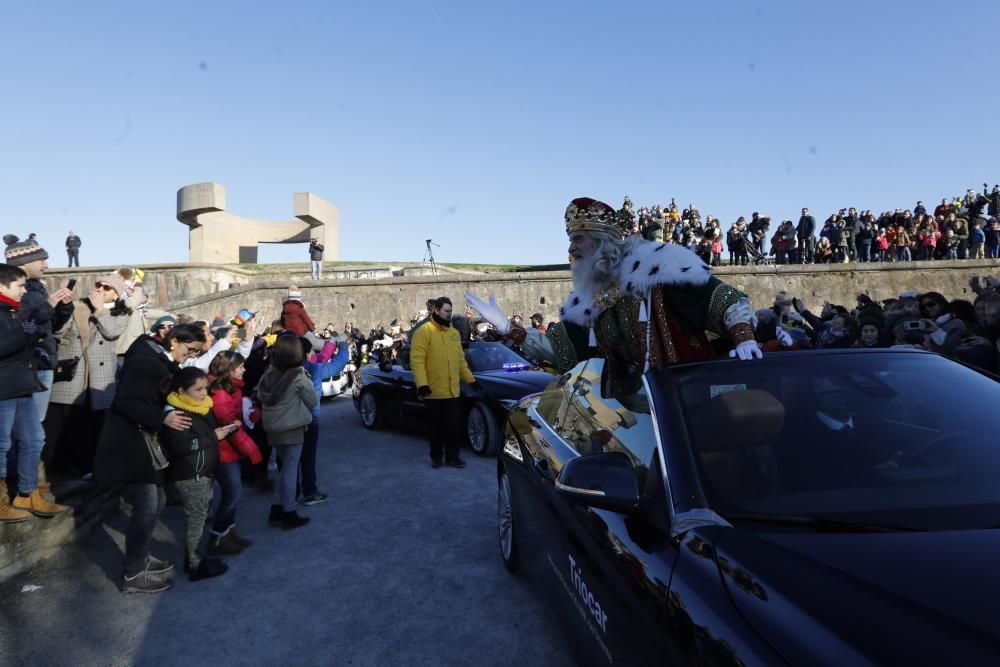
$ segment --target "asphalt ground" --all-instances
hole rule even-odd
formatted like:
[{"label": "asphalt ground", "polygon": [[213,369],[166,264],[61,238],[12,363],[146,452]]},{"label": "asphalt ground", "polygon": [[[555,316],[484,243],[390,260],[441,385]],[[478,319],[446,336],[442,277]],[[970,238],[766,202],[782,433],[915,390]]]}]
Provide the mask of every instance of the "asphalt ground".
[{"label": "asphalt ground", "polygon": [[[320,488],[332,496],[329,502],[298,510],[313,519],[309,525],[289,532],[266,525],[271,496],[246,488],[237,518],[240,533],[255,542],[245,553],[226,559],[231,570],[219,578],[192,583],[178,571],[172,590],[153,595],[119,593],[126,516],[116,511],[82,541],[66,546],[59,554],[0,587],[0,665],[463,665],[571,665],[571,660],[552,616],[526,580],[510,576],[500,562],[497,544],[495,458],[480,458],[464,450],[467,469],[431,469],[424,436],[395,428],[374,432],[364,430],[348,394],[323,404],[318,462]],[[153,554],[182,563],[183,513],[179,506],[166,507],[154,537]],[[22,593],[26,585],[43,588]]]}]

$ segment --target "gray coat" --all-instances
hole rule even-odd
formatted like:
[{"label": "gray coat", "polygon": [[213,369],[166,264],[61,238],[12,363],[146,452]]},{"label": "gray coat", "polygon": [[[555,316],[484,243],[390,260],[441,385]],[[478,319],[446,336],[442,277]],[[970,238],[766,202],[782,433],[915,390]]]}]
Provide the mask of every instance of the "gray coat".
[{"label": "gray coat", "polygon": [[312,410],[319,402],[311,379],[305,369],[298,367],[281,372],[271,366],[264,374],[257,386],[256,393],[262,405],[262,425],[268,436],[269,444],[277,446],[304,443],[306,428],[313,419]]},{"label": "gray coat", "polygon": [[[70,405],[84,405],[87,397],[84,391],[89,390],[90,408],[95,411],[109,408],[115,397],[117,361],[114,341],[124,333],[130,320],[128,314],[112,315],[105,308],[92,313],[88,304],[79,300],[75,305],[74,315],[58,334],[59,344],[59,360],[81,358],[72,381],[53,383],[51,403]],[[88,323],[88,335],[86,364],[82,358],[83,344],[77,321],[85,317]]]}]

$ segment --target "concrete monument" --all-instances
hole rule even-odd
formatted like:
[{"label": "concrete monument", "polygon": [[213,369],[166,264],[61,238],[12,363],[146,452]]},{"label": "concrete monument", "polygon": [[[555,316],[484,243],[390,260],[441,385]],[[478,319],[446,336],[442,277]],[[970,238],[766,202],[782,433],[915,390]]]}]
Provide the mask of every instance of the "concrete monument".
[{"label": "concrete monument", "polygon": [[[177,220],[189,226],[189,263],[257,263],[258,243],[308,243],[313,237],[325,246],[325,261],[336,261],[339,257],[339,210],[331,204],[311,193],[295,193],[293,214],[298,220],[280,221],[264,221],[240,216],[226,211],[225,189],[220,184],[209,182],[185,186],[177,192]],[[303,262],[308,260],[307,251],[303,247]]]}]

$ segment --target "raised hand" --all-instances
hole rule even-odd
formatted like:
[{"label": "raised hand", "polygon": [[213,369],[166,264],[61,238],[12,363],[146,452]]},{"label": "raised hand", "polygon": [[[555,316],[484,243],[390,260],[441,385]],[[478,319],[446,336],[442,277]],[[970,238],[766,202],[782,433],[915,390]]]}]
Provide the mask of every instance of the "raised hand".
[{"label": "raised hand", "polygon": [[489,304],[483,301],[471,293],[466,293],[466,299],[470,306],[480,314],[484,320],[490,323],[499,334],[504,335],[508,333],[510,329],[510,325],[509,321],[504,313],[496,303],[495,297],[489,296]]}]

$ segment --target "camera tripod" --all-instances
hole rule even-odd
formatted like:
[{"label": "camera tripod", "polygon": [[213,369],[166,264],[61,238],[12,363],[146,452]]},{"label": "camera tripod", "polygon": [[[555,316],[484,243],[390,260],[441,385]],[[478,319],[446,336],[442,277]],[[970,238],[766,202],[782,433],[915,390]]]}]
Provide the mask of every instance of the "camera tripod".
[{"label": "camera tripod", "polygon": [[430,263],[431,270],[433,275],[437,275],[438,272],[433,253],[432,246],[440,247],[440,245],[432,242],[432,239],[425,239],[426,248],[425,253],[422,261]]}]

